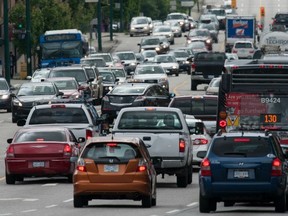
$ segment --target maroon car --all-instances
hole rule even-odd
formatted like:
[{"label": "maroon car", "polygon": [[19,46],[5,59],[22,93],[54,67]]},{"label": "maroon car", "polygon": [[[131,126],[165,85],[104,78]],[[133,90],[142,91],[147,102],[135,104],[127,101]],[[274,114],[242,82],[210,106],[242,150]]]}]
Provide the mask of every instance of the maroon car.
[{"label": "maroon car", "polygon": [[9,145],[6,151],[5,161],[6,175],[6,184],[15,184],[16,181],[23,181],[25,177],[42,177],[63,176],[68,177],[68,181],[72,183],[72,177],[74,170],[75,164],[69,161],[71,156],[78,156],[80,147],[79,142],[82,142],[86,139],[82,138],[76,139],[72,132],[67,128],[55,126],[41,126],[37,125],[37,127],[25,127],[20,129],[15,133],[14,137],[7,140]]},{"label": "maroon car", "polygon": [[185,35],[186,39],[186,46],[189,46],[190,43],[194,41],[201,41],[205,42],[205,43],[207,50],[212,51],[212,48],[213,40],[210,33],[208,29],[193,29],[189,31],[188,35]]}]

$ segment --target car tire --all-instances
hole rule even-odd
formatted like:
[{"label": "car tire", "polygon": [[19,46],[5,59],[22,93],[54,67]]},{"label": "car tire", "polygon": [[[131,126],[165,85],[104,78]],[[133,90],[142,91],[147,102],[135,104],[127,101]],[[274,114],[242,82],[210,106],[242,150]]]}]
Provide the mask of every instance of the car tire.
[{"label": "car tire", "polygon": [[15,115],[14,116],[12,111],[12,123],[17,123],[18,120]]},{"label": "car tire", "polygon": [[70,174],[67,176],[68,180],[69,183],[73,183],[73,174]]},{"label": "car tire", "polygon": [[156,206],[156,197],[151,199],[153,200],[150,202],[152,202],[152,206]]},{"label": "car tire", "polygon": [[151,208],[152,204],[152,195],[151,194],[147,196],[143,196],[142,199],[142,207],[147,208]]},{"label": "car tire", "polygon": [[130,37],[133,37],[133,34],[130,34]]},{"label": "car tire", "polygon": [[275,208],[275,212],[283,213],[286,212],[286,195],[284,191],[283,194],[277,197],[274,201]]},{"label": "car tire", "polygon": [[24,177],[22,176],[16,176],[15,179],[15,181],[23,182],[24,181]]},{"label": "car tire", "polygon": [[10,108],[7,108],[7,111],[8,113],[12,112],[11,106]]},{"label": "car tire", "polygon": [[5,174],[6,184],[10,185],[14,185],[16,181],[16,179],[14,175],[8,174],[7,175],[7,171]]},{"label": "car tire", "polygon": [[179,76],[179,72],[174,75]]},{"label": "car tire", "polygon": [[188,184],[188,168],[185,168],[184,174],[177,176],[177,187],[182,188],[186,188]]},{"label": "car tire", "polygon": [[235,203],[236,202],[229,201],[225,201],[224,203],[224,207],[230,207],[234,205]]},{"label": "car tire", "polygon": [[196,82],[192,80],[191,81],[191,90],[197,90],[197,82]]},{"label": "car tire", "polygon": [[215,206],[210,206],[210,199],[206,198],[205,197],[201,195],[201,190],[199,193],[199,209],[200,213],[210,213],[212,207],[213,207]]},{"label": "car tire", "polygon": [[193,177],[193,168],[192,163],[189,167],[188,165],[188,184],[191,184],[193,180],[192,181]]},{"label": "car tire", "polygon": [[84,206],[85,202],[84,198],[80,196],[75,196],[74,194],[73,203],[75,208],[80,208]]}]

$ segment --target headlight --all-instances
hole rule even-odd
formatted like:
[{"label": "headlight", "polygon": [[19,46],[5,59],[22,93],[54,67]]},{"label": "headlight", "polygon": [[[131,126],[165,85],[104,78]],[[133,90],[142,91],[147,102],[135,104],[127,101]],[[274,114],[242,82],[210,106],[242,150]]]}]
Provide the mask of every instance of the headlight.
[{"label": "headlight", "polygon": [[129,64],[132,66],[135,66],[136,64],[137,63],[133,62]]},{"label": "headlight", "polygon": [[207,42],[205,43],[211,43],[211,40],[209,39],[205,41]]},{"label": "headlight", "polygon": [[166,48],[166,45],[163,45],[163,48]]},{"label": "headlight", "polygon": [[162,78],[157,81],[159,82],[166,82],[168,80],[166,78]]},{"label": "headlight", "polygon": [[109,86],[108,90],[109,89],[110,92],[113,88],[112,86]]},{"label": "headlight", "polygon": [[2,95],[2,99],[8,99],[9,97],[9,95]]},{"label": "headlight", "polygon": [[191,43],[191,40],[187,40],[187,43]]},{"label": "headlight", "polygon": [[156,51],[160,51],[160,48],[158,47],[155,48]]},{"label": "headlight", "polygon": [[141,52],[144,51],[144,50],[145,49],[141,48]]},{"label": "headlight", "polygon": [[144,29],[145,29],[149,28],[145,26]]},{"label": "headlight", "polygon": [[15,99],[14,101],[13,99],[13,104],[14,106],[18,106],[22,107],[23,106],[21,102],[17,99]]},{"label": "headlight", "polygon": [[175,32],[178,32],[180,30],[176,29],[175,28]]},{"label": "headlight", "polygon": [[131,27],[131,30],[135,30],[135,28],[133,27]]},{"label": "headlight", "polygon": [[177,66],[173,65],[175,66],[172,66],[173,69],[177,69]]},{"label": "headlight", "polygon": [[169,37],[172,37],[172,34],[169,34]]},{"label": "headlight", "polygon": [[191,62],[187,61],[182,62],[185,64],[189,64]]},{"label": "headlight", "polygon": [[178,23],[181,25],[183,25],[185,23],[181,21],[181,22]]}]

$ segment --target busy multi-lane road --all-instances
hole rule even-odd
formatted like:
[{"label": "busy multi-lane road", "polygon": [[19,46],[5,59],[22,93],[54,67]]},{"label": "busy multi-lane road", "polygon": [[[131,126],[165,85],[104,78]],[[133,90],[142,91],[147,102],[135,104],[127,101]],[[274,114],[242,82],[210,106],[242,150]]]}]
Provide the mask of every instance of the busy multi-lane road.
[{"label": "busy multi-lane road", "polygon": [[[175,176],[162,179],[158,175],[157,194],[157,206],[150,209],[141,208],[141,202],[136,202],[128,200],[94,200],[89,203],[89,207],[78,209],[73,208],[73,189],[72,184],[61,178],[48,178],[27,179],[23,182],[15,185],[5,185],[4,153],[7,146],[6,140],[12,136],[18,128],[15,124],[12,124],[11,113],[0,111],[0,143],[0,192],[0,216],[9,215],[21,216],[28,215],[40,215],[44,216],[55,215],[67,215],[71,216],[78,215],[96,215],[106,216],[117,215],[122,216],[137,215],[141,216],[172,215],[179,215],[183,216],[190,215],[200,215],[198,208],[198,176],[197,172],[193,172],[193,183],[186,188],[178,188],[175,184]],[[260,5],[265,6],[266,10],[265,23],[265,28],[268,28],[271,18],[277,11],[288,11],[288,6],[284,0],[269,1],[269,0],[250,1],[246,0],[237,0],[237,12],[242,15],[246,14],[258,16]],[[217,212],[213,214],[240,215],[240,214],[251,215],[274,214],[274,207],[270,204],[258,206],[245,204],[237,205],[230,207],[224,207],[223,204],[218,204]],[[177,76],[169,77],[170,87],[170,92],[174,92],[176,95],[199,94],[204,94],[203,85],[199,86],[198,91],[190,91],[190,76],[184,73]],[[138,52],[139,48],[137,45],[142,37],[134,37],[132,38],[127,35],[117,33],[117,37],[119,42],[114,51],[132,50]],[[219,43],[214,45],[213,49],[219,51],[224,51],[224,31],[219,33]],[[185,37],[175,38],[175,44],[171,48],[185,45]]]}]

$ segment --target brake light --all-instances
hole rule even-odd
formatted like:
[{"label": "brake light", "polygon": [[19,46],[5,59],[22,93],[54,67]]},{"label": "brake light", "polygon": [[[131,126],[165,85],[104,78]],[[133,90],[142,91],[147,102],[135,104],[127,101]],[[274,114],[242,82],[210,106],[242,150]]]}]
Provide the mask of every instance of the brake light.
[{"label": "brake light", "polygon": [[138,164],[138,170],[137,171],[139,172],[143,172],[147,170],[147,166],[145,162],[142,160],[140,160]]},{"label": "brake light", "polygon": [[220,120],[219,122],[219,126],[223,128],[227,126],[227,124],[226,120]]},{"label": "brake light", "polygon": [[66,106],[64,105],[51,105],[51,108],[66,108]]},{"label": "brake light", "polygon": [[211,164],[208,158],[204,158],[201,163],[200,168],[200,172],[201,176],[212,176],[211,168]]},{"label": "brake light", "polygon": [[195,70],[196,67],[194,63],[191,64],[192,70]]},{"label": "brake light", "polygon": [[10,158],[13,157],[14,157],[14,149],[13,145],[10,145],[7,150],[6,152],[6,156]]},{"label": "brake light", "polygon": [[234,142],[249,142],[250,140],[250,138],[234,138]]},{"label": "brake light", "polygon": [[92,136],[92,131],[88,129],[86,131],[86,140],[90,139]]},{"label": "brake light", "polygon": [[275,158],[272,163],[271,177],[272,176],[281,176],[282,174],[282,162],[277,158]]},{"label": "brake light", "polygon": [[179,152],[185,152],[185,141],[182,139],[180,139],[179,142]]},{"label": "brake light", "polygon": [[63,152],[64,152],[64,155],[69,156],[71,155],[72,151],[72,149],[70,145],[69,144],[65,144]]},{"label": "brake light", "polygon": [[106,145],[110,147],[116,147],[117,145],[117,143],[107,143]]},{"label": "brake light", "polygon": [[80,159],[77,164],[77,165],[76,169],[81,172],[86,172],[87,170],[85,165],[85,161],[82,159]]},{"label": "brake light", "polygon": [[208,140],[203,138],[197,138],[193,141],[193,145],[203,145],[208,144]]}]

